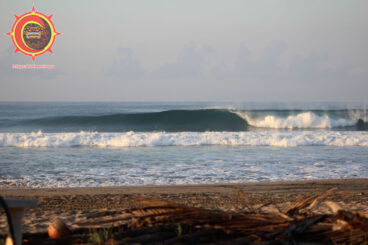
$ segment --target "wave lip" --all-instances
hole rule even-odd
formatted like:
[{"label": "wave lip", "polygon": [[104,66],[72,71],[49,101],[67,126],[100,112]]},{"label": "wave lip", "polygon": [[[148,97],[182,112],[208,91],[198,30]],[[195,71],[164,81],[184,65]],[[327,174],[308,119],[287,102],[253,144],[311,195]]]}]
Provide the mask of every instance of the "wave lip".
[{"label": "wave lip", "polygon": [[144,147],[148,146],[152,147],[161,146],[184,146],[207,145],[246,146],[275,146],[279,147],[302,146],[359,146],[368,147],[368,132],[346,131],[342,132],[334,131],[321,132],[311,131],[271,132],[184,132],[173,133],[159,132],[136,132],[114,133],[85,132],[73,133],[44,133],[40,131],[29,133],[0,133],[0,147],[71,147],[75,146],[116,147]]}]

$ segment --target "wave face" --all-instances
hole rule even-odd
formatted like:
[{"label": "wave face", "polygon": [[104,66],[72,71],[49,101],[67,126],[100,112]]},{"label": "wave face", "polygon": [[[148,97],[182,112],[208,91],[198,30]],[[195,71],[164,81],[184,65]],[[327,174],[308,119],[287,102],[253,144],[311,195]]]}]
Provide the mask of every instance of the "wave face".
[{"label": "wave face", "polygon": [[247,127],[246,122],[238,115],[226,110],[210,109],[204,109],[202,110],[170,110],[161,112],[143,113],[119,114],[96,116],[70,116],[47,118],[29,120],[21,122],[26,126],[36,129],[49,129],[59,131],[76,131],[84,130],[105,132],[126,131],[164,131],[168,132],[193,131],[201,132],[206,131],[245,131]]},{"label": "wave face", "polygon": [[264,132],[183,132],[177,133],[155,132],[145,132],[106,133],[90,132],[68,133],[44,133],[42,131],[29,133],[0,133],[0,147],[66,147],[85,146],[108,147],[125,147],[166,146],[184,146],[207,145],[253,146],[275,146],[279,147],[302,146],[359,146],[368,147],[368,132],[344,131],[318,131]]}]

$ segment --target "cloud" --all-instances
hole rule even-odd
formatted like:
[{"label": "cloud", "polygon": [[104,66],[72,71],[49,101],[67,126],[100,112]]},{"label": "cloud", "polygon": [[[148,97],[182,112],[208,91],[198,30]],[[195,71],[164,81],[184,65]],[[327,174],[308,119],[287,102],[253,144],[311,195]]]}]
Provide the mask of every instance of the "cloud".
[{"label": "cloud", "polygon": [[311,81],[314,80],[319,79],[320,72],[319,69],[319,65],[321,62],[321,58],[317,55],[309,55],[308,57],[304,57],[297,55],[295,56],[294,56],[291,62],[286,71],[287,77],[290,80],[298,81],[303,80],[307,80]]},{"label": "cloud", "polygon": [[[255,60],[252,52],[244,43],[240,44],[237,56],[235,62],[226,65],[223,59],[218,59],[216,50],[209,46],[198,46],[195,42],[191,42],[181,49],[174,61],[165,63],[150,71],[144,70],[139,59],[133,57],[133,51],[129,48],[118,48],[116,52],[116,58],[109,70],[110,75],[122,78],[137,79],[143,78],[147,80],[169,80],[181,79],[197,81],[204,81],[213,79],[231,81],[238,80],[253,83],[261,83],[265,84],[276,83],[279,85],[286,84],[303,84],[343,81],[358,77],[355,73],[353,68],[347,65],[331,68],[322,68],[327,61],[319,55],[315,54],[311,54],[303,56],[297,54],[292,57],[288,65],[281,65],[281,61],[289,47],[285,41],[274,41],[269,46],[265,47],[263,55]],[[359,80],[363,77],[359,72]]]},{"label": "cloud", "polygon": [[292,57],[290,62],[286,67],[281,65],[281,60],[287,49],[287,44],[282,41],[276,41],[266,48],[263,56],[258,59],[252,59],[252,53],[245,44],[241,44],[238,52],[238,56],[233,69],[225,69],[219,65],[214,71],[214,75],[218,78],[225,79],[237,79],[249,81],[260,81],[264,83],[275,82],[313,83],[317,82],[346,81],[353,78],[358,78],[354,75],[353,68],[347,65],[331,68],[323,68],[323,64],[327,62],[320,55],[314,54],[310,54],[306,56],[296,55]]},{"label": "cloud", "polygon": [[328,84],[331,86],[337,86],[337,85],[345,87],[344,83],[348,83],[356,81],[362,78],[353,73],[353,67],[346,64],[339,66],[335,67],[323,68],[323,65],[326,61],[319,55],[315,54],[311,54],[307,56],[302,56],[298,55],[294,56],[290,64],[285,71],[284,80],[291,81],[295,83],[314,85],[321,87],[320,85],[324,84]]},{"label": "cloud", "polygon": [[195,42],[191,42],[181,50],[177,58],[174,62],[164,64],[156,69],[156,70],[152,72],[152,77],[160,79],[184,79],[197,78],[203,76],[203,67],[206,62],[206,55],[215,51],[210,47],[206,47],[198,48]]},{"label": "cloud", "polygon": [[235,64],[235,68],[232,75],[239,78],[247,78],[260,80],[263,79],[276,79],[280,77],[282,73],[282,68],[279,63],[282,54],[286,51],[287,47],[286,43],[281,41],[274,42],[265,49],[265,53],[260,59],[256,60],[251,60],[251,52],[244,43],[240,45],[240,46],[237,60]]},{"label": "cloud", "polygon": [[[337,67],[325,66],[330,63],[326,56],[316,54],[287,56],[288,46],[284,41],[275,41],[266,47],[260,57],[256,58],[252,51],[243,42],[239,47],[235,61],[229,62],[222,57],[214,48],[206,46],[199,46],[193,41],[182,48],[174,61],[164,63],[151,71],[143,69],[139,60],[133,56],[131,48],[118,48],[117,57],[111,68],[112,75],[125,78],[134,79],[142,78],[129,87],[134,95],[137,90],[141,94],[142,88],[146,88],[150,96],[155,93],[160,98],[187,98],[196,99],[204,97],[208,99],[221,98],[242,100],[246,98],[255,100],[263,96],[269,100],[278,100],[282,98],[290,98],[295,100],[309,98],[315,100],[322,99],[334,99],[337,94],[346,94],[345,98],[355,98],[362,97],[362,90],[355,87],[362,87],[362,82],[367,76],[361,73],[353,72],[353,67],[346,65]],[[354,84],[354,88],[349,85]],[[193,87],[198,88],[193,91]]]},{"label": "cloud", "polygon": [[119,47],[116,52],[116,56],[115,60],[112,64],[108,72],[108,74],[112,76],[116,76],[122,78],[133,79],[137,79],[141,78],[145,75],[145,71],[141,66],[141,62],[137,59],[133,57],[133,52],[130,48],[120,47]]}]

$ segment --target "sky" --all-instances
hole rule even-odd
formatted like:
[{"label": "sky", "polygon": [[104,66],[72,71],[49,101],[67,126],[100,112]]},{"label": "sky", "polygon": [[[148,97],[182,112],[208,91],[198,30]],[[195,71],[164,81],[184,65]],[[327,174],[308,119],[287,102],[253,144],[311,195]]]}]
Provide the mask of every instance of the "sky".
[{"label": "sky", "polygon": [[51,70],[12,70],[12,64],[32,64],[32,59],[20,53],[13,54],[15,48],[8,35],[0,35],[0,101],[257,101],[262,102],[279,101],[283,102],[302,101],[368,101],[368,0],[341,1],[337,0],[276,0],[262,1],[235,0],[227,1],[207,0],[103,1],[91,0],[65,1],[43,0],[0,0],[0,33],[9,33],[15,19],[13,15],[20,15],[31,10],[34,2],[35,10],[48,15],[55,14],[52,18],[56,31],[63,34],[57,36],[52,49],[55,54],[47,53],[35,58],[35,64],[53,64],[56,68]]}]

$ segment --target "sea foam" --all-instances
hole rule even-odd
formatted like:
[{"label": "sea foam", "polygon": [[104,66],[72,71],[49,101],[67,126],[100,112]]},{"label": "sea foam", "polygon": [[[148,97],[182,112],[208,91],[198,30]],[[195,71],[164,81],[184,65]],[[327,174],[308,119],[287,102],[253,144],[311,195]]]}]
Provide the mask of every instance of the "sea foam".
[{"label": "sea foam", "polygon": [[179,132],[175,133],[161,132],[135,132],[111,133],[88,132],[70,133],[44,133],[39,131],[30,133],[0,133],[0,147],[71,147],[75,146],[118,147],[170,146],[218,145],[241,146],[276,146],[280,147],[299,146],[361,146],[368,147],[368,132],[348,131],[292,131],[274,132],[270,131],[264,132]]}]

